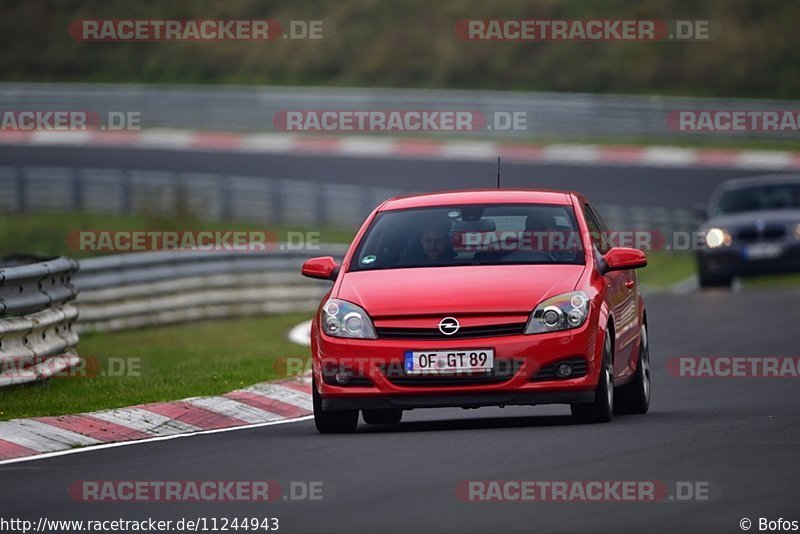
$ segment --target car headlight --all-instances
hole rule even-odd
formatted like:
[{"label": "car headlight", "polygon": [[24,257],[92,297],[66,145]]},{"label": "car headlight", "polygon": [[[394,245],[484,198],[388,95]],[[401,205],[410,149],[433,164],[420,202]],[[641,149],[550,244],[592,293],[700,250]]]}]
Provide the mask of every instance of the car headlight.
[{"label": "car headlight", "polygon": [[531,315],[525,329],[525,334],[532,334],[564,330],[580,327],[587,319],[589,312],[589,300],[586,293],[582,291],[574,291],[549,298],[538,305]]},{"label": "car headlight", "polygon": [[800,239],[800,223],[799,223],[795,225],[793,234],[795,238]]},{"label": "car headlight", "polygon": [[362,308],[349,302],[337,299],[329,299],[322,308],[321,319],[323,331],[330,336],[346,338],[377,339],[376,333],[370,319]]},{"label": "car headlight", "polygon": [[731,235],[726,230],[719,228],[710,228],[705,235],[705,239],[706,245],[710,248],[718,248],[722,246],[730,246],[732,241]]}]

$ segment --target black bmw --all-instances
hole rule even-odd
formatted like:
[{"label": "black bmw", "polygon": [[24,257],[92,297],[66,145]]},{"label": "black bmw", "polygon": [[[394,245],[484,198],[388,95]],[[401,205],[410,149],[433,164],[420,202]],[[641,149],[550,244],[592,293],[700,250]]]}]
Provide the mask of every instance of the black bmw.
[{"label": "black bmw", "polygon": [[697,254],[700,287],[730,286],[734,277],[794,271],[800,271],[800,175],[785,174],[736,179],[728,181],[719,186],[713,195],[705,214],[707,218],[700,230],[705,239],[705,245]]}]

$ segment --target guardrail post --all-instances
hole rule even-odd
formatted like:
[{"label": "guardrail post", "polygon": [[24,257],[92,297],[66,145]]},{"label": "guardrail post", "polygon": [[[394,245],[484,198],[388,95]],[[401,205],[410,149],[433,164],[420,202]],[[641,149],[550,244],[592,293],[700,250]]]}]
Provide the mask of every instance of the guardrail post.
[{"label": "guardrail post", "polygon": [[272,179],[269,192],[272,215],[272,223],[279,226],[284,220],[284,210],[283,185],[281,179]]},{"label": "guardrail post", "polygon": [[327,210],[327,200],[329,188],[336,186],[334,185],[322,183],[316,188],[315,197],[315,221],[318,227],[324,227],[328,221]]},{"label": "guardrail post", "polygon": [[72,177],[72,210],[78,212],[82,210],[83,206],[83,182],[80,168],[73,168],[71,173]]},{"label": "guardrail post", "polygon": [[16,192],[16,213],[24,213],[27,211],[26,194],[26,171],[24,167],[16,167],[15,172]]},{"label": "guardrail post", "polygon": [[130,170],[122,169],[120,181],[121,189],[121,211],[125,214],[130,214],[132,210],[132,180]]},{"label": "guardrail post", "polygon": [[220,197],[220,216],[222,220],[230,220],[232,217],[232,208],[233,204],[232,193],[232,188],[229,177],[224,175],[220,177],[219,191]]},{"label": "guardrail post", "polygon": [[373,200],[376,195],[372,187],[365,187],[360,189],[360,202],[359,202],[361,211],[360,218],[364,218],[371,212],[374,207],[373,204]]}]

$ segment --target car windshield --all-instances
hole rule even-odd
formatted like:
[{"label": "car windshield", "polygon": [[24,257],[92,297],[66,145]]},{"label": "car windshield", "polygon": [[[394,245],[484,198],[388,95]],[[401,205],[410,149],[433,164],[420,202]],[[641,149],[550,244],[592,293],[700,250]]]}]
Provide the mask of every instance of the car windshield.
[{"label": "car windshield", "polygon": [[722,194],[712,211],[715,215],[767,210],[794,209],[800,209],[800,183],[796,184],[777,184],[753,186],[729,190]]},{"label": "car windshield", "polygon": [[422,208],[380,212],[363,238],[350,265],[350,271],[399,268],[476,265],[532,264],[584,264],[583,248],[572,206],[533,204],[496,205],[487,204]]}]

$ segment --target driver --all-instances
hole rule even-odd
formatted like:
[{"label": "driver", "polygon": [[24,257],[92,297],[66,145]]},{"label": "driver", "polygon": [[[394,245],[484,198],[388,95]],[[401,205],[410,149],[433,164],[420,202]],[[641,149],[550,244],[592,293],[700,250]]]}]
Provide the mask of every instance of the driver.
[{"label": "driver", "polygon": [[426,263],[439,263],[451,260],[455,255],[450,246],[450,224],[449,220],[434,220],[425,225],[420,237],[420,243],[423,253],[423,261]]},{"label": "driver", "polygon": [[532,250],[549,254],[556,252],[555,241],[557,229],[552,216],[538,210],[527,217],[525,228],[526,232],[530,233],[531,245]]}]

